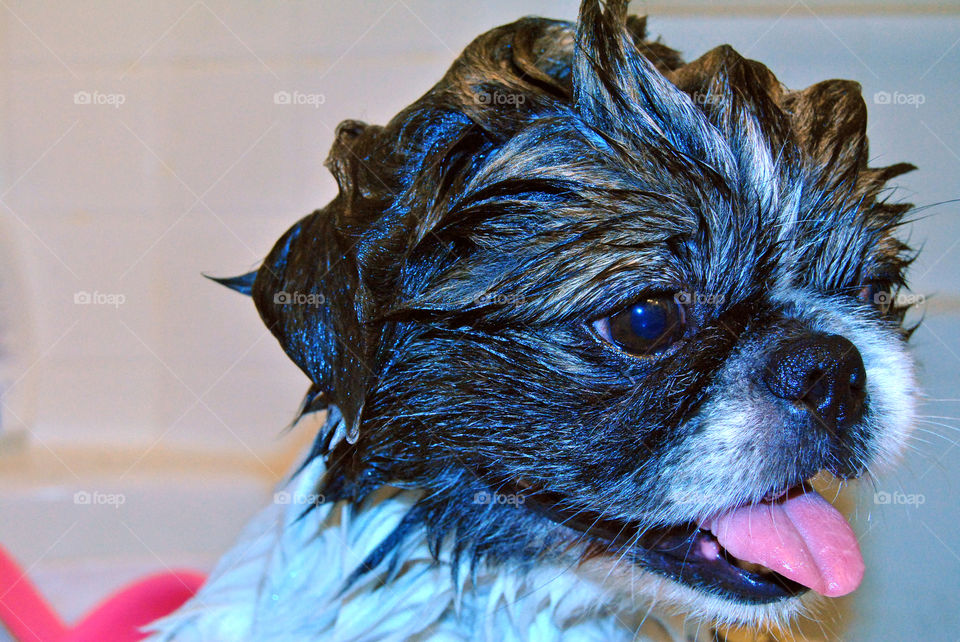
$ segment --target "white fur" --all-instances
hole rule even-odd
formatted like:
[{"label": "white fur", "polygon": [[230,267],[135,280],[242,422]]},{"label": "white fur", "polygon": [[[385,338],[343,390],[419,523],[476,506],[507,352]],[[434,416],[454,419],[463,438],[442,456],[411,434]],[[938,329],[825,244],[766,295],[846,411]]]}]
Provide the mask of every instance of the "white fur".
[{"label": "white fur", "polygon": [[638,603],[616,614],[608,606],[617,602],[596,582],[572,568],[544,566],[525,576],[507,571],[478,570],[474,587],[465,567],[460,587],[454,586],[448,561],[433,562],[422,535],[413,535],[400,552],[401,561],[393,578],[384,578],[386,564],[358,580],[347,592],[339,594],[345,579],[398,523],[417,497],[415,492],[389,489],[351,516],[345,504],[324,504],[298,520],[324,469],[321,460],[315,460],[283,490],[290,503],[273,503],[248,524],[234,548],[224,556],[200,592],[175,613],[151,625],[152,641],[315,640],[348,641],[400,640],[565,640],[611,642],[622,640],[694,640],[698,630],[706,641],[710,627],[676,618],[647,617],[649,606]]},{"label": "white fur", "polygon": [[[778,415],[767,394],[750,383],[749,373],[738,370],[741,359],[731,359],[721,377],[723,388],[706,403],[696,419],[698,429],[673,455],[663,476],[667,506],[658,517],[667,523],[702,520],[722,508],[758,500],[756,493],[763,494],[766,474],[756,453],[763,453],[765,441],[777,433],[777,426],[772,423]],[[914,424],[917,391],[914,362],[905,344],[894,331],[867,317],[856,305],[825,297],[810,290],[791,288],[773,294],[773,300],[797,304],[797,318],[813,331],[841,335],[853,343],[863,359],[871,408],[865,420],[871,423],[875,454],[868,467],[873,471],[880,465],[895,461],[900,455]]]}]

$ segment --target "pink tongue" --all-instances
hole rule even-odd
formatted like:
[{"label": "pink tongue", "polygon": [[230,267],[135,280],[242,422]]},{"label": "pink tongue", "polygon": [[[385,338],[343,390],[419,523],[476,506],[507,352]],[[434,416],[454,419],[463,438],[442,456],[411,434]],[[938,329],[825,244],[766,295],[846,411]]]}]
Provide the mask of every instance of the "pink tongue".
[{"label": "pink tongue", "polygon": [[815,491],[811,490],[787,499],[746,506],[718,516],[704,524],[716,537],[722,547],[739,559],[764,566],[823,595],[833,597],[844,595],[856,589],[864,574],[864,565],[856,537],[844,517]]}]

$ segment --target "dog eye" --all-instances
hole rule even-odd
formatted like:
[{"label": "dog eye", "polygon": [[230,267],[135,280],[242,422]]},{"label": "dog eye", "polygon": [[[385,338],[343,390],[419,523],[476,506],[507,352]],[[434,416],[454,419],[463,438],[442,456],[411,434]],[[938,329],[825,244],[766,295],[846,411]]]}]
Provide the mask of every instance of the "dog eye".
[{"label": "dog eye", "polygon": [[880,310],[883,315],[892,309],[893,295],[889,288],[884,287],[878,283],[867,283],[860,288],[857,297],[860,301],[872,305]]},{"label": "dog eye", "polygon": [[647,298],[632,304],[626,308],[612,315],[596,320],[593,326],[598,335],[606,341],[631,354],[638,356],[648,356],[661,352],[682,336],[685,324],[684,308],[671,296]]}]

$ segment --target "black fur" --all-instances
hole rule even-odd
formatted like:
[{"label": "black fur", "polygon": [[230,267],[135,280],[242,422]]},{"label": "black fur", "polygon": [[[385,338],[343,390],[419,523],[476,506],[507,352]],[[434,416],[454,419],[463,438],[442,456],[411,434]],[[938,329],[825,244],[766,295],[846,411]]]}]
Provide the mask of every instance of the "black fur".
[{"label": "black fur", "polygon": [[[528,17],[485,33],[470,44],[437,85],[383,127],[348,120],[339,126],[327,164],[340,186],[337,198],[291,227],[254,274],[226,284],[251,291],[258,310],[287,353],[314,383],[301,412],[333,406],[343,419],[347,438],[334,438],[335,421],[319,436],[312,456],[326,458],[328,469],[321,493],[329,501],[359,502],[385,483],[426,492],[406,528],[426,528],[436,548],[452,538],[457,556],[530,565],[571,545],[571,532],[532,509],[472,502],[475,493],[523,487],[561,497],[563,508],[652,526],[667,501],[659,490],[667,453],[676,453],[697,426],[698,411],[714,391],[721,366],[742,354],[744,345],[792,332],[789,310],[767,296],[776,286],[804,288],[861,310],[877,324],[898,327],[903,311],[881,312],[856,297],[867,286],[890,290],[902,285],[911,253],[893,234],[910,205],[886,203],[885,183],[913,166],[867,167],[866,109],[857,83],[832,79],[795,92],[784,88],[767,68],[724,45],[685,65],[675,50],[646,39],[645,20],[626,16],[626,1],[584,1],[578,24]],[[635,359],[598,340],[589,325],[647,293],[708,292],[724,304],[689,307],[697,332],[657,358]],[[832,446],[819,442],[797,446],[805,457],[772,459],[783,473],[771,473],[770,486],[787,485],[831,464]],[[843,438],[848,457],[869,461],[872,437],[866,427]],[[313,304],[291,304],[291,297],[312,297]]]}]

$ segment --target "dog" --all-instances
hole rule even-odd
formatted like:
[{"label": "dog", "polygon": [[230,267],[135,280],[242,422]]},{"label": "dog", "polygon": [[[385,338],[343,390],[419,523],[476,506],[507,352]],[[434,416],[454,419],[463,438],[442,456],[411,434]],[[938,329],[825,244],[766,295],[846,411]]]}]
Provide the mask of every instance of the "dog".
[{"label": "dog", "polygon": [[917,392],[903,308],[895,303],[914,252],[895,235],[912,206],[888,201],[886,183],[914,166],[869,167],[865,104],[857,82],[830,79],[799,91],[787,90],[765,66],[721,45],[691,63],[646,33],[645,19],[627,15],[627,1],[583,0],[577,23],[528,17],[485,33],[471,43],[436,86],[383,127],[350,120],[339,125],[327,163],[340,188],[335,200],[292,225],[255,272],[220,282],[252,297],[262,320],[312,383],[299,415],[327,410],[326,424],[279,500],[254,521],[197,597],[154,629],[157,639],[559,639],[713,639],[712,624],[784,625],[819,599],[853,592],[865,571],[856,537],[844,517],[809,485],[818,473],[849,481],[897,459],[913,424]]}]

